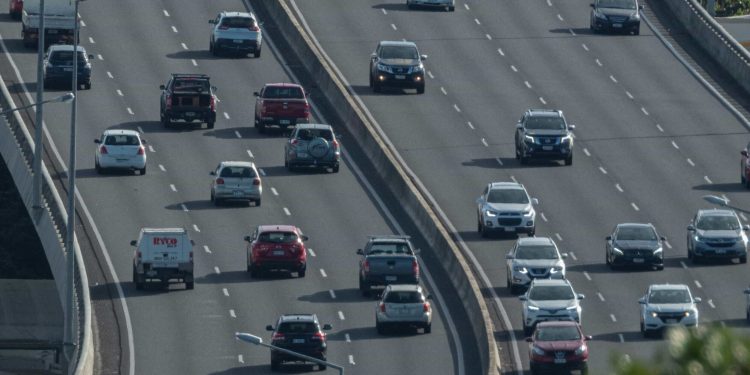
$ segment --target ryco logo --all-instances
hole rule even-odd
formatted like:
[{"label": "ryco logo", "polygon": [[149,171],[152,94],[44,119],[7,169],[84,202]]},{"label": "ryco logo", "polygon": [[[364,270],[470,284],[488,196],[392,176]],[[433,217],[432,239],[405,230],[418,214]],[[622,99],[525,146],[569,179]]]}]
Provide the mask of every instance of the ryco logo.
[{"label": "ryco logo", "polygon": [[177,239],[176,238],[172,238],[162,237],[164,238],[158,237],[154,237],[153,240],[153,244],[156,245],[164,245],[168,247],[176,247],[177,243]]}]

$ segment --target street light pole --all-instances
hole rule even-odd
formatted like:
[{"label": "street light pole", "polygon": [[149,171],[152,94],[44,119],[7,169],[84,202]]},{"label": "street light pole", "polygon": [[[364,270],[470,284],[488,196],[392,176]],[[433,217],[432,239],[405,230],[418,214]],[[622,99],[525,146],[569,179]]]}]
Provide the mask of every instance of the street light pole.
[{"label": "street light pole", "polygon": [[[68,102],[73,101],[74,95],[71,91],[67,93],[51,99],[45,100],[41,102],[42,103],[63,102]],[[33,107],[38,106],[40,103],[34,103],[18,107],[10,108],[6,110],[0,111],[0,115],[4,115],[12,112],[21,110]]]},{"label": "street light pole", "polygon": [[75,370],[71,368],[76,350],[74,331],[77,316],[74,312],[75,298],[75,280],[74,275],[76,262],[74,245],[75,231],[75,194],[76,188],[75,184],[76,170],[76,121],[77,109],[78,71],[79,66],[78,49],[79,27],[78,12],[79,0],[73,0],[75,4],[74,10],[73,57],[72,87],[73,99],[71,103],[70,136],[68,174],[68,190],[66,239],[65,243],[66,255],[66,318],[64,327],[63,350],[66,361],[65,374],[72,374]]},{"label": "street light pole", "polygon": [[238,339],[249,343],[266,347],[272,350],[276,350],[284,353],[293,356],[321,365],[327,366],[338,370],[340,375],[344,375],[344,367],[342,366],[325,361],[280,347],[264,343],[261,337],[260,337],[247,333],[236,332],[234,336]]},{"label": "street light pole", "polygon": [[32,169],[33,173],[32,196],[32,207],[36,209],[41,208],[41,170],[43,154],[43,95],[43,76],[44,72],[43,63],[45,38],[44,19],[44,0],[40,0],[39,5],[38,45],[37,58],[37,81],[36,102],[38,106],[36,109],[35,132],[35,140],[34,157]]}]

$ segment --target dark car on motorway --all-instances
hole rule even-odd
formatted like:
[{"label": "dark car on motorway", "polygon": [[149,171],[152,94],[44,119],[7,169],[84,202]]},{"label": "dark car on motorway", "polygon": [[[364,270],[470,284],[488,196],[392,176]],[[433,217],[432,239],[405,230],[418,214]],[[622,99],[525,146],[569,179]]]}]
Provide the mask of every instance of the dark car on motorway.
[{"label": "dark car on motorway", "polygon": [[521,164],[525,164],[531,159],[542,159],[563,160],[566,165],[571,165],[573,161],[573,147],[574,139],[572,131],[576,126],[567,123],[562,111],[547,109],[528,109],[516,125],[515,142],[515,157],[520,160]]},{"label": "dark car on motorway", "polygon": [[[44,61],[44,88],[48,88],[55,84],[72,83],[72,74],[74,66],[74,46],[65,44],[50,45]],[[87,89],[91,89],[91,66],[90,59],[93,59],[93,55],[88,55],[84,47],[78,45],[76,54],[78,61],[77,83]]]},{"label": "dark car on motorway", "polygon": [[551,372],[556,374],[562,371],[580,370],[582,374],[588,374],[588,360],[589,354],[587,341],[591,340],[592,336],[584,336],[579,323],[571,321],[550,321],[537,324],[534,334],[525,340],[529,343],[529,355],[531,374],[540,374],[544,371]]},{"label": "dark car on motorway", "polygon": [[708,258],[732,259],[737,257],[740,263],[747,263],[748,237],[747,233],[750,229],[749,225],[742,225],[736,213],[730,209],[702,209],[697,212],[687,227],[687,256],[695,263]]},{"label": "dark car on motorway", "polygon": [[740,180],[744,187],[750,189],[750,143],[739,153],[741,154],[740,167]]},{"label": "dark car on motorway", "polygon": [[640,19],[639,10],[643,9],[643,6],[638,4],[638,0],[595,0],[595,2],[591,3],[590,28],[593,32],[620,32],[631,33],[638,36],[640,32]]},{"label": "dark car on motorway", "polygon": [[171,127],[175,121],[181,121],[186,125],[194,122],[205,123],[209,129],[213,128],[216,120],[216,98],[214,94],[216,88],[212,86],[208,75],[202,74],[183,74],[173,73],[166,84],[159,87],[162,91],[160,102],[160,120],[165,127]]},{"label": "dark car on motorway", "polygon": [[643,266],[654,267],[658,270],[663,270],[664,266],[663,244],[666,239],[658,234],[655,228],[652,224],[631,223],[621,223],[616,226],[611,235],[606,237],[606,263],[610,268],[614,268],[618,266]]},{"label": "dark car on motorway", "polygon": [[291,225],[259,225],[252,234],[244,238],[247,243],[247,270],[253,278],[259,277],[263,271],[278,270],[296,272],[299,278],[305,277],[307,260],[306,248],[304,243],[308,238],[299,228]]},{"label": "dark car on motorway", "polygon": [[[274,332],[271,339],[271,345],[298,353],[324,361],[326,361],[327,351],[327,339],[325,331],[333,329],[330,324],[324,324],[321,328],[316,314],[286,314],[280,316],[275,326],[270,325],[266,326],[266,330]],[[271,350],[271,371],[278,371],[284,362],[304,362],[301,358],[276,350]],[[323,372],[327,366],[318,364],[319,368]]]},{"label": "dark car on motorway", "polygon": [[374,92],[380,92],[384,87],[405,88],[411,88],[416,89],[418,94],[424,93],[425,87],[425,70],[423,61],[427,59],[427,55],[420,55],[418,48],[414,42],[404,41],[380,41],[371,56],[370,63],[369,84]]}]

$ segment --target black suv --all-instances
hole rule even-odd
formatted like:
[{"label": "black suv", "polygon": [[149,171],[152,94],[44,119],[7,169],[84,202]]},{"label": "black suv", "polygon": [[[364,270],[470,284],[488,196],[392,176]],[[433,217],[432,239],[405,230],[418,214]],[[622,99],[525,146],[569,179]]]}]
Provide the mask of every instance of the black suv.
[{"label": "black suv", "polygon": [[216,88],[210,84],[210,76],[203,74],[183,74],[173,73],[166,85],[159,86],[162,91],[160,102],[160,120],[165,127],[170,127],[175,120],[181,120],[185,123],[199,122],[206,123],[208,128],[213,128],[216,120],[216,98],[214,94]]},{"label": "black suv", "polygon": [[590,28],[593,32],[605,31],[609,31],[631,33],[638,36],[640,32],[640,19],[639,10],[643,9],[643,5],[639,5],[637,0],[595,0],[595,2],[591,3]]},{"label": "black suv", "polygon": [[558,160],[564,160],[565,165],[571,165],[573,161],[573,136],[572,131],[576,125],[568,125],[561,110],[537,109],[528,109],[516,125],[515,142],[515,156],[523,165],[533,158],[542,158]]},{"label": "black suv", "polygon": [[416,89],[418,94],[424,93],[425,88],[424,75],[425,71],[423,61],[427,59],[427,55],[420,55],[415,43],[404,41],[380,41],[371,56],[370,64],[369,85],[375,92],[380,92],[383,87],[410,88]]},{"label": "black suv", "polygon": [[650,224],[632,223],[621,223],[615,227],[612,234],[606,237],[606,264],[612,269],[620,265],[624,265],[655,267],[658,271],[664,269],[663,243],[666,239],[658,234],[654,226]]},{"label": "black suv", "polygon": [[[271,341],[272,345],[321,360],[326,361],[327,347],[326,335],[322,330],[332,330],[331,324],[324,324],[321,330],[316,314],[286,314],[280,316],[275,327],[269,324],[266,329],[274,332]],[[305,362],[302,358],[290,355],[276,350],[271,350],[271,371],[278,371],[283,362]],[[318,365],[321,371],[326,369],[326,365]]]}]

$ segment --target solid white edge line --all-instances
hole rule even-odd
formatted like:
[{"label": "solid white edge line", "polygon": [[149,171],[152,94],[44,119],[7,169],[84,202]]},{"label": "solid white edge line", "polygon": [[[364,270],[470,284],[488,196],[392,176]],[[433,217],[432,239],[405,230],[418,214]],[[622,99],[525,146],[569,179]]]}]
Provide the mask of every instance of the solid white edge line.
[{"label": "solid white edge line", "polygon": [[[444,321],[447,325],[452,338],[452,342],[456,352],[455,357],[458,375],[465,375],[464,352],[458,333],[444,298],[438,289],[427,267],[422,267],[425,278],[435,296],[441,311],[445,317]],[[406,234],[403,230],[380,196],[367,179],[357,164],[352,159],[346,150],[342,148],[342,154],[354,173],[374,198],[376,202],[391,224],[400,235]],[[350,85],[341,72],[322,48],[314,35],[297,5],[295,0],[289,0],[303,27],[311,38],[313,43],[317,46],[329,64],[346,86],[349,91],[364,109],[368,116],[372,119],[372,115],[362,102],[360,97],[354,93]],[[522,375],[522,364],[516,338],[512,334],[511,339],[519,375]],[[495,291],[491,288],[491,293],[499,306],[507,327],[511,327],[510,320]],[[286,64],[281,65],[296,81],[299,81],[293,71],[289,70]],[[492,285],[484,271],[479,269],[486,285]],[[313,102],[313,109],[323,121],[327,123]],[[272,40],[268,38],[269,47],[276,49]],[[467,251],[468,249],[462,239],[458,242]],[[247,0],[243,0],[247,8],[252,8]],[[476,266],[479,262],[471,255],[472,260]],[[498,52],[504,56],[502,50],[498,48]],[[498,353],[497,345],[493,350]],[[449,229],[455,233],[455,227]],[[417,256],[421,260],[421,256]]]}]

